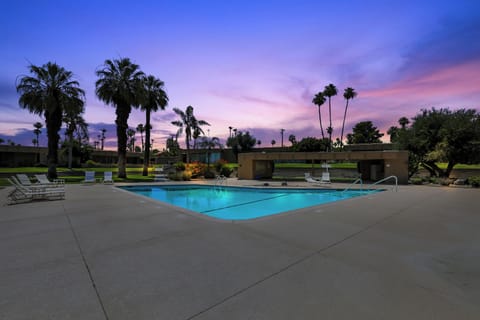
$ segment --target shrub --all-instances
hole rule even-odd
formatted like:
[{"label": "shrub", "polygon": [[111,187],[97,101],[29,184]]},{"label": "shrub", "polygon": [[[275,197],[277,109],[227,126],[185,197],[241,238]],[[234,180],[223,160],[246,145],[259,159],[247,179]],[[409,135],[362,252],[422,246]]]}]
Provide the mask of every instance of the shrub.
[{"label": "shrub", "polygon": [[90,168],[99,167],[100,165],[100,164],[92,160],[87,160],[85,164],[86,164],[86,166]]},{"label": "shrub", "polygon": [[191,177],[196,178],[200,176],[204,175],[206,167],[205,164],[198,162],[192,162],[191,164],[187,164],[186,169],[187,170],[191,172]]},{"label": "shrub", "polygon": [[469,176],[468,181],[471,186],[476,188],[480,187],[480,176],[472,176],[474,177],[470,177]]},{"label": "shrub", "polygon": [[184,171],[186,167],[185,165],[186,164],[182,162],[178,162],[174,164],[174,166],[177,172],[178,171]]},{"label": "shrub", "polygon": [[411,180],[410,180],[412,184],[417,185],[422,185],[423,183],[423,179],[421,178],[411,178]]},{"label": "shrub", "polygon": [[228,167],[225,166],[221,168],[220,173],[222,175],[228,178],[229,176],[230,178],[230,176],[233,171],[234,170]]},{"label": "shrub", "polygon": [[191,180],[192,176],[192,173],[190,171],[186,170],[187,171],[183,171],[182,176],[182,180],[187,181]]},{"label": "shrub", "polygon": [[216,171],[219,172],[221,172],[221,169],[226,166],[226,165],[228,162],[226,160],[220,159],[219,160],[215,162],[214,166]]},{"label": "shrub", "polygon": [[215,173],[213,171],[207,170],[204,174],[204,178],[207,179],[211,179],[215,178]]}]

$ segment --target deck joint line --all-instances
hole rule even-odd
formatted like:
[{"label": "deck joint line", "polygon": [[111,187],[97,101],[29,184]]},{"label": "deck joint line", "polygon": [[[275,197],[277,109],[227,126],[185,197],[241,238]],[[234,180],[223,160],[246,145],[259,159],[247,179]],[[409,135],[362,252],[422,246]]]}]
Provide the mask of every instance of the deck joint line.
[{"label": "deck joint line", "polygon": [[97,287],[92,274],[90,268],[86,259],[83,251],[80,245],[79,239],[73,227],[70,217],[67,212],[64,206],[62,205],[65,215],[67,219],[78,249],[82,259],[84,265],[86,269],[91,283],[94,290],[103,313],[106,320],[109,320],[109,318],[104,305]]}]

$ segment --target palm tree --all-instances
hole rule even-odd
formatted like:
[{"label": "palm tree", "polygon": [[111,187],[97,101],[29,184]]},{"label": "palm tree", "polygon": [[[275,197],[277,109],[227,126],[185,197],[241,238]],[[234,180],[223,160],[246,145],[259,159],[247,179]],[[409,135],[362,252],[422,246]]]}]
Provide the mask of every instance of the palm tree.
[{"label": "palm tree", "polygon": [[207,162],[208,172],[210,169],[210,151],[216,147],[223,148],[223,146],[220,142],[220,140],[218,137],[214,137],[210,138],[204,136],[199,143],[199,147],[207,150]]},{"label": "palm tree", "polygon": [[138,107],[140,104],[140,99],[142,88],[142,79],[144,75],[137,64],[132,63],[129,58],[121,58],[112,60],[107,59],[101,69],[96,71],[96,75],[100,78],[95,83],[96,88],[95,92],[98,98],[108,104],[110,104],[116,108],[116,125],[118,157],[118,178],[127,178],[126,169],[127,133],[129,116],[133,107]]},{"label": "palm tree", "polygon": [[136,130],[139,134],[140,132],[141,138],[141,150],[143,153],[144,149],[145,145],[144,146],[144,141],[143,134],[145,131],[145,126],[144,128],[143,124],[138,124],[136,128]]},{"label": "palm tree", "polygon": [[358,95],[357,94],[353,88],[349,87],[347,87],[344,91],[343,97],[346,99],[346,106],[345,108],[343,120],[341,134],[340,142],[343,146],[343,139],[345,120],[346,118],[349,101],[349,100],[354,98]]},{"label": "palm tree", "polygon": [[68,168],[72,169],[73,150],[74,138],[74,133],[77,132],[80,136],[82,132],[88,132],[88,125],[84,119],[81,115],[84,111],[83,105],[76,108],[71,108],[68,110],[64,110],[63,121],[66,125],[65,135],[68,137]]},{"label": "palm tree", "polygon": [[288,138],[288,139],[291,143],[293,147],[296,143],[296,139],[295,135],[291,134],[290,134]]},{"label": "palm tree", "polygon": [[326,86],[323,92],[323,95],[328,98],[329,106],[329,126],[327,129],[327,131],[329,135],[329,147],[331,151],[332,138],[331,140],[331,138],[333,130],[332,124],[331,109],[331,97],[337,95],[337,89],[334,84],[330,84]]},{"label": "palm tree", "polygon": [[101,143],[101,150],[104,150],[104,143],[106,136],[105,138],[105,134],[107,130],[104,128],[102,128],[101,131],[101,139],[100,137]]},{"label": "palm tree", "polygon": [[401,129],[405,129],[406,127],[410,122],[408,119],[409,118],[403,117],[401,117],[398,121],[401,126]]},{"label": "palm tree", "polygon": [[129,140],[128,141],[127,145],[130,152],[134,152],[135,144],[135,135],[136,131],[130,128],[128,128],[127,131],[127,136]]},{"label": "palm tree", "polygon": [[272,147],[274,147],[274,146],[276,143],[277,142],[273,139],[272,138],[271,143]]},{"label": "palm tree", "polygon": [[143,91],[141,109],[146,112],[146,123],[144,127],[145,133],[144,163],[143,168],[143,176],[148,176],[148,171],[150,156],[150,136],[151,126],[150,122],[151,112],[155,112],[159,110],[159,109],[164,110],[168,103],[168,97],[166,93],[163,88],[165,83],[151,75],[148,76],[143,78]]},{"label": "palm tree", "polygon": [[197,120],[193,113],[194,111],[193,106],[188,106],[185,111],[185,112],[177,108],[172,109],[181,119],[176,121],[171,122],[174,126],[180,127],[178,133],[185,132],[187,152],[187,163],[191,162],[190,161],[190,143],[193,134],[195,130],[199,130],[202,134],[204,133],[200,126],[205,125],[210,125],[209,123],[203,120]]},{"label": "palm tree", "polygon": [[41,129],[43,126],[43,124],[39,122],[37,122],[33,124],[34,128],[33,132],[36,136],[36,145],[33,145],[37,147],[39,146],[39,136],[41,133],[42,132]]},{"label": "palm tree", "polygon": [[321,129],[322,139],[324,139],[324,132],[322,124],[321,112],[321,108],[320,107],[325,103],[326,99],[323,93],[324,92],[318,92],[314,97],[312,101],[312,103],[318,106],[318,112],[320,127]]},{"label": "palm tree", "polygon": [[79,87],[79,83],[73,79],[73,73],[54,63],[49,62],[40,67],[33,65],[29,65],[29,71],[34,76],[23,76],[15,88],[21,94],[19,100],[19,105],[23,108],[27,109],[32,113],[45,116],[48,141],[48,153],[47,157],[48,171],[48,176],[51,180],[57,178],[57,172],[56,167],[58,163],[58,146],[60,137],[58,133],[62,124],[63,115],[66,110],[79,108],[84,106],[85,100],[85,92]]}]

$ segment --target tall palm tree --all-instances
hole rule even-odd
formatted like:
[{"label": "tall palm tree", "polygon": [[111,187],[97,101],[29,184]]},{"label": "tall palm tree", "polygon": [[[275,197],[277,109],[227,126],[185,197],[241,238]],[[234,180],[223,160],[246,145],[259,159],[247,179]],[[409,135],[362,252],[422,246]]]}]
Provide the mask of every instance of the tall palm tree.
[{"label": "tall palm tree", "polygon": [[106,136],[105,138],[105,134],[107,130],[104,128],[102,128],[101,131],[101,139],[100,137],[101,143],[101,150],[104,150],[104,143]]},{"label": "tall palm tree", "polygon": [[68,168],[72,169],[73,150],[74,138],[74,133],[77,132],[79,136],[82,135],[82,132],[88,132],[88,125],[85,120],[81,115],[84,111],[84,106],[79,106],[76,108],[71,108],[64,111],[63,121],[66,125],[65,135],[68,137]]},{"label": "tall palm tree", "polygon": [[138,124],[136,128],[136,132],[140,133],[141,137],[141,151],[143,152],[145,147],[144,143],[144,139],[143,134],[145,132],[145,128],[143,124]]},{"label": "tall palm tree", "polygon": [[96,75],[100,78],[95,83],[96,88],[95,92],[98,98],[108,104],[110,104],[116,108],[116,127],[117,139],[118,161],[118,178],[127,178],[126,169],[127,133],[129,116],[133,107],[138,107],[140,104],[140,100],[142,89],[142,78],[144,74],[138,65],[131,62],[129,58],[121,58],[112,60],[107,59],[101,69],[96,71]]},{"label": "tall palm tree", "polygon": [[353,88],[349,87],[347,87],[344,91],[343,97],[346,99],[346,103],[343,120],[341,134],[340,142],[343,146],[343,138],[345,121],[347,113],[348,106],[349,104],[349,100],[354,98],[358,95],[357,94]]},{"label": "tall palm tree", "polygon": [[185,132],[187,152],[187,163],[191,162],[190,161],[190,143],[193,134],[195,130],[199,130],[200,133],[205,134],[201,128],[202,125],[210,125],[209,123],[203,120],[197,120],[193,113],[194,111],[193,106],[188,106],[185,111],[185,112],[177,108],[172,109],[181,119],[176,121],[170,122],[175,126],[179,127],[180,134],[183,130]]},{"label": "tall palm tree", "polygon": [[141,108],[143,110],[146,112],[146,123],[144,127],[145,133],[144,163],[142,176],[148,176],[148,171],[150,156],[150,145],[151,119],[151,112],[155,112],[159,110],[159,109],[164,110],[168,103],[168,97],[164,89],[164,82],[158,79],[151,75],[143,78],[143,90]]},{"label": "tall palm tree", "polygon": [[43,126],[43,124],[39,122],[37,122],[33,124],[33,125],[35,129],[33,131],[36,136],[36,147],[40,146],[39,145],[39,136],[41,133],[42,132],[41,129]]},{"label": "tall palm tree", "polygon": [[207,150],[207,167],[209,171],[210,169],[210,154],[211,150],[217,147],[221,148],[222,150],[223,146],[220,142],[220,139],[217,137],[204,137],[206,136],[202,137],[199,143],[199,147]]},{"label": "tall palm tree", "polygon": [[320,126],[322,137],[323,140],[325,138],[324,133],[322,122],[321,111],[321,106],[325,103],[326,99],[323,93],[324,92],[318,92],[314,97],[312,101],[312,103],[318,106],[318,113]]},{"label": "tall palm tree", "polygon": [[58,133],[61,127],[64,111],[71,108],[75,109],[83,106],[85,102],[85,92],[79,87],[79,83],[73,79],[73,73],[54,63],[49,62],[41,66],[29,65],[29,71],[34,76],[23,76],[15,88],[21,94],[19,100],[19,105],[23,108],[27,109],[32,113],[45,116],[48,141],[48,153],[47,157],[48,171],[48,176],[51,180],[57,178],[58,150],[58,145],[60,137]]},{"label": "tall palm tree", "polygon": [[127,144],[128,144],[128,148],[130,152],[134,152],[135,148],[135,135],[136,131],[130,128],[128,128],[127,131],[127,136],[129,140]]},{"label": "tall palm tree", "polygon": [[332,84],[330,84],[326,86],[323,92],[324,96],[328,98],[329,106],[329,126],[327,129],[327,131],[329,135],[329,147],[331,151],[332,143],[332,138],[331,138],[333,131],[332,123],[331,110],[331,98],[332,96],[336,96],[338,92],[336,86]]},{"label": "tall palm tree", "polygon": [[405,129],[408,124],[410,123],[409,119],[405,117],[401,117],[398,121],[398,122],[401,126],[402,129]]}]

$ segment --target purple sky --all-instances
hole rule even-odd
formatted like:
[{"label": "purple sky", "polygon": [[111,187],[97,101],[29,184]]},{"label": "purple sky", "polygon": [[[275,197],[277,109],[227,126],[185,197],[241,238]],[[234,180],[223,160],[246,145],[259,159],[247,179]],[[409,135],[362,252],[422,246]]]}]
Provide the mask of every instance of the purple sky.
[{"label": "purple sky", "polygon": [[[17,77],[28,74],[27,66],[31,63],[39,66],[51,60],[73,72],[86,94],[86,118],[91,130],[91,141],[95,140],[102,127],[107,129],[107,147],[113,149],[116,145],[114,124],[115,110],[97,99],[94,92],[95,71],[107,59],[128,57],[145,72],[163,80],[170,100],[168,108],[153,115],[153,136],[156,148],[163,149],[166,138],[177,130],[170,122],[177,117],[172,111],[173,107],[184,109],[191,104],[198,118],[210,122],[210,135],[226,139],[229,126],[252,133],[267,147],[274,138],[280,145],[280,129],[285,128],[285,142],[291,133],[299,139],[308,136],[320,137],[317,108],[310,102],[314,95],[331,82],[339,88],[339,95],[331,99],[334,136],[340,135],[344,106],[343,89],[352,86],[359,96],[350,103],[345,132],[350,132],[353,125],[360,121],[370,120],[384,132],[402,116],[413,117],[423,108],[439,107],[480,109],[480,2],[471,0],[361,1],[280,0],[178,1],[25,1],[6,0],[0,2],[0,138],[31,146],[33,123],[42,119],[19,107],[15,85]],[[133,111],[128,123],[133,128],[145,121],[143,112]],[[322,114],[324,127],[328,126],[328,107],[326,103]],[[47,145],[44,131],[39,141],[41,145]]]}]

